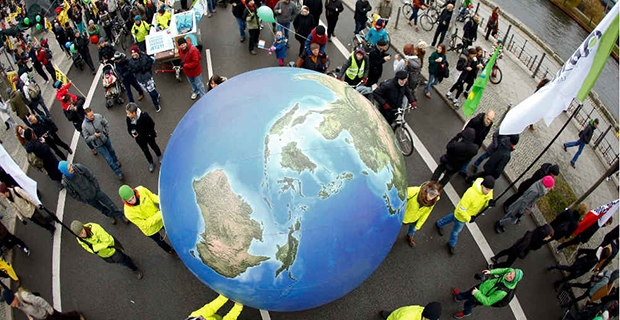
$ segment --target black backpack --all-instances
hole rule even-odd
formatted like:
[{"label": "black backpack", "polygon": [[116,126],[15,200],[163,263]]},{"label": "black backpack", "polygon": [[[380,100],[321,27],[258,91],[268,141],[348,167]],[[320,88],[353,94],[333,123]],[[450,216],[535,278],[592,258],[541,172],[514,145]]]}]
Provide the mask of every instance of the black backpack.
[{"label": "black backpack", "polygon": [[457,60],[456,70],[461,71],[465,70],[465,69],[467,65],[467,57],[465,57],[462,55],[460,55],[458,61]]},{"label": "black backpack", "polygon": [[508,306],[511,301],[514,297],[515,293],[515,289],[510,289],[505,286],[501,281],[501,278],[495,285],[496,290],[500,290],[506,292],[507,294],[502,299],[491,305],[491,307],[501,308],[502,307]]}]

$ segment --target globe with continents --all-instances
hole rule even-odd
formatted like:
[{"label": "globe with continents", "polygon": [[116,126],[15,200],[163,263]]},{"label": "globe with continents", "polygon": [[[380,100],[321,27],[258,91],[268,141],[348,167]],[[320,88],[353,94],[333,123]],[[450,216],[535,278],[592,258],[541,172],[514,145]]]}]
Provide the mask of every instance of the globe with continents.
[{"label": "globe with continents", "polygon": [[399,232],[406,203],[406,171],[403,157],[395,144],[391,128],[369,101],[351,87],[329,76],[297,68],[266,68],[245,73],[231,78],[197,101],[178,124],[168,144],[160,173],[160,197],[165,226],[171,242],[185,264],[201,281],[220,294],[250,307],[275,311],[296,311],[316,307],[342,297],[365,281],[386,257]]}]

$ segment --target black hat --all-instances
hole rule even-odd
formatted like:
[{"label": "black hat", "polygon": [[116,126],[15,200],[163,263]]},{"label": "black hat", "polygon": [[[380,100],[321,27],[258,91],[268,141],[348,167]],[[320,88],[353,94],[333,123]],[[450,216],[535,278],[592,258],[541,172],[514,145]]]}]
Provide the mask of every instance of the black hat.
[{"label": "black hat", "polygon": [[320,36],[326,35],[325,34],[326,31],[324,26],[320,26],[320,25],[316,27],[316,34]]},{"label": "black hat", "polygon": [[184,37],[182,37],[178,39],[177,42],[177,43],[179,46],[188,42],[186,40]]},{"label": "black hat", "polygon": [[559,174],[559,166],[557,165],[552,165],[549,170],[549,173],[555,175],[553,176],[558,176]]},{"label": "black hat", "polygon": [[510,142],[513,146],[518,144],[519,140],[519,135],[517,134],[513,135],[511,135],[510,138]]},{"label": "black hat", "polygon": [[406,71],[402,70],[398,71],[397,71],[395,75],[396,77],[397,78],[402,80],[403,79],[407,79],[408,75]]},{"label": "black hat", "polygon": [[164,7],[162,5],[158,11],[158,13],[162,14],[166,12],[164,11],[166,11]]},{"label": "black hat", "polygon": [[377,43],[377,46],[386,46],[387,44],[387,43],[384,39],[380,39]]},{"label": "black hat", "polygon": [[488,189],[492,189],[494,188],[495,180],[496,179],[491,176],[485,176],[483,181],[482,182],[482,186],[483,186]]},{"label": "black hat", "polygon": [[33,133],[32,129],[28,128],[24,130],[24,138],[26,141],[30,141],[33,140]]},{"label": "black hat", "polygon": [[437,302],[431,302],[425,306],[423,311],[422,313],[422,317],[431,320],[438,320],[440,317],[442,313],[442,308],[441,303]]}]

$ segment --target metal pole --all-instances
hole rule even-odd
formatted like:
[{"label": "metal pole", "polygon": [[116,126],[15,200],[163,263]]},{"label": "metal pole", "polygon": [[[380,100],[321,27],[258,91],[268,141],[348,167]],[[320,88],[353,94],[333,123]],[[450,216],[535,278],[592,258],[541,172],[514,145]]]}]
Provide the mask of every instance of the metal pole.
[{"label": "metal pole", "polygon": [[510,32],[512,26],[510,23],[509,25],[503,40],[503,43],[506,43],[507,38]]},{"label": "metal pole", "polygon": [[525,38],[524,43],[520,52],[518,56],[519,60],[520,59],[525,47],[527,43],[527,38],[526,40]]},{"label": "metal pole", "polygon": [[55,214],[48,209],[46,207],[42,206],[42,209],[49,215],[59,224],[64,228],[71,234],[78,238],[79,238],[78,235],[74,233],[71,229],[71,228],[66,225],[60,220],[58,218]]},{"label": "metal pole", "polygon": [[398,29],[399,17],[400,19],[401,11],[401,6],[400,8],[399,6],[398,11],[395,24],[394,29]]},{"label": "metal pole", "polygon": [[618,170],[619,161],[617,157],[615,161],[611,166],[583,195],[570,205],[569,205],[568,209],[573,209],[580,203],[588,197],[605,179],[607,177],[614,173],[614,172]]},{"label": "metal pole", "polygon": [[[450,23],[448,27],[448,36],[445,37],[443,42],[446,46],[447,47],[449,46],[449,42],[451,38],[451,35],[456,33],[458,32],[458,28],[456,26],[456,19],[458,15],[458,11],[459,9],[462,5],[463,0],[457,0],[454,5],[452,12]],[[439,24],[438,27],[439,29]]]},{"label": "metal pole", "polygon": [[474,15],[478,14],[478,11],[480,6],[480,2],[478,2],[476,6],[476,8],[474,14]]},{"label": "metal pole", "polygon": [[513,37],[514,39],[514,34],[512,34],[509,42],[511,46],[512,47],[507,49],[510,51],[512,50],[510,49],[514,46]]},{"label": "metal pole", "polygon": [[531,70],[534,65],[536,62],[538,56],[536,55],[533,60],[528,69]]},{"label": "metal pole", "polygon": [[542,62],[546,56],[546,54],[544,51],[541,57],[541,59],[538,64],[532,76],[532,78],[535,78],[541,66]]},{"label": "metal pole", "polygon": [[599,138],[596,141],[592,147],[596,149],[602,141],[606,135],[612,128],[614,126],[610,125],[609,126],[606,130],[605,130],[603,134],[601,134]]}]

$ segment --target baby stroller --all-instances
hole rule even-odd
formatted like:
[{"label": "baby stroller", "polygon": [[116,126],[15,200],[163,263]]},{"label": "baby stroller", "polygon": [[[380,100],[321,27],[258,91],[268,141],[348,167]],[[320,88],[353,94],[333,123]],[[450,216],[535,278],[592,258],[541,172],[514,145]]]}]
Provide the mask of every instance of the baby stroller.
[{"label": "baby stroller", "polygon": [[73,65],[79,69],[80,71],[84,70],[84,65],[85,63],[80,53],[76,52],[74,53],[72,53],[72,55]]},{"label": "baby stroller", "polygon": [[102,83],[105,90],[106,104],[106,108],[111,108],[115,103],[119,104],[123,104],[125,100],[121,97],[122,87],[118,76],[113,65],[111,64],[105,64],[103,68],[103,78]]}]

